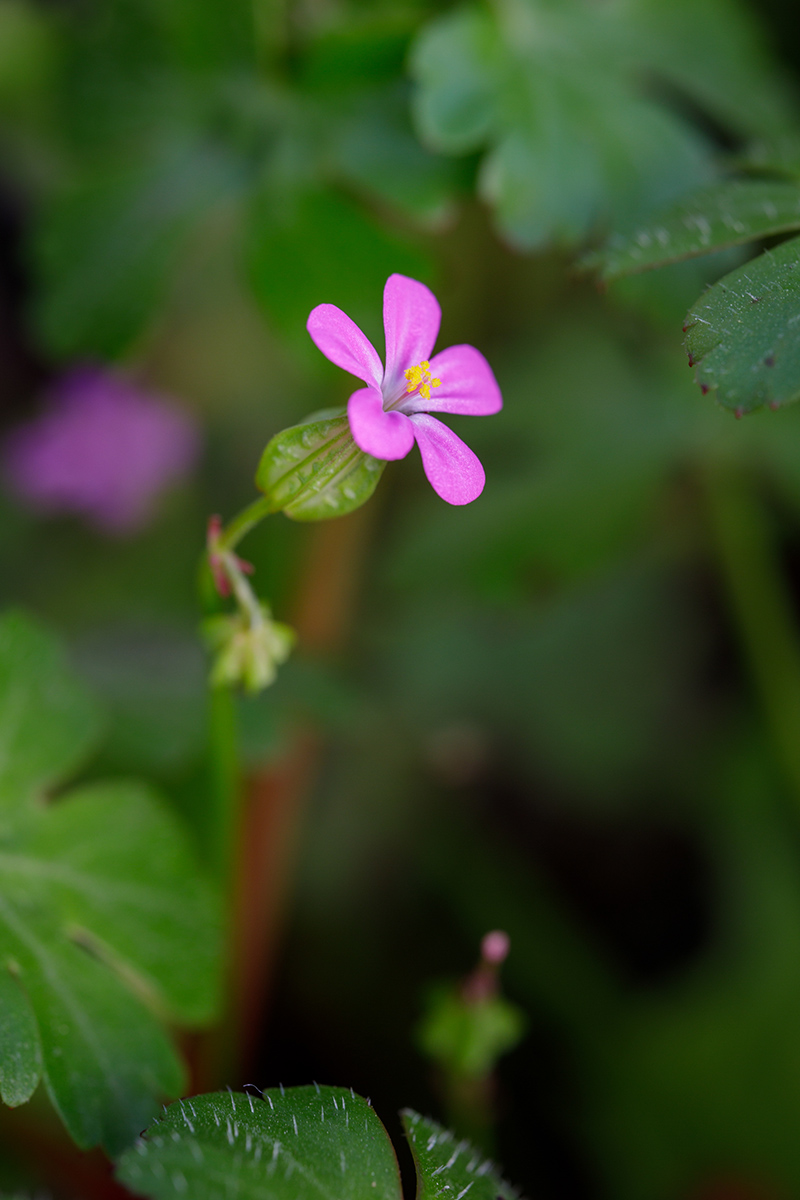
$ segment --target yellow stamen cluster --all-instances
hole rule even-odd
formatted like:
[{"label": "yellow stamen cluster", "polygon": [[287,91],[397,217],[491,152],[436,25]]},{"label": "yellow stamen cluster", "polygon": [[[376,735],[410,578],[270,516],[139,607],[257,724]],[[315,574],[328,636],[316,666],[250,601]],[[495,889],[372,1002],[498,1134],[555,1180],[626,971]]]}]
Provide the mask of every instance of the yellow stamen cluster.
[{"label": "yellow stamen cluster", "polygon": [[437,378],[431,380],[430,369],[430,364],[427,360],[420,363],[408,369],[404,373],[407,380],[407,392],[411,393],[418,389],[420,395],[426,400],[430,400],[430,387],[439,387],[442,381]]}]

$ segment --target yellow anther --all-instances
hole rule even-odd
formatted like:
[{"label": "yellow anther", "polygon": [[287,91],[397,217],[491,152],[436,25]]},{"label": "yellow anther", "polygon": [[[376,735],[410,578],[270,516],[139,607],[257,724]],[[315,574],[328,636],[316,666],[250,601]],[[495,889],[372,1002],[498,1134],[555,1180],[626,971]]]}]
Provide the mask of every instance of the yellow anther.
[{"label": "yellow anther", "polygon": [[405,370],[404,375],[408,382],[406,391],[410,393],[419,390],[420,395],[426,400],[430,399],[430,386],[440,386],[441,380],[431,380],[429,361],[423,360],[422,362]]}]

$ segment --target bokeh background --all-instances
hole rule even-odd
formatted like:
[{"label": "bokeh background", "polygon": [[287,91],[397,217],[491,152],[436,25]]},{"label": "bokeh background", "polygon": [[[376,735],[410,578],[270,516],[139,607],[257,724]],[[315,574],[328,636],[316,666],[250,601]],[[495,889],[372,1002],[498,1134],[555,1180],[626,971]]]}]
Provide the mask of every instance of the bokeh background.
[{"label": "bokeh background", "polygon": [[[239,704],[247,786],[260,805],[271,853],[269,877],[251,898],[261,971],[239,1013],[242,1054],[226,1082],[353,1084],[387,1120],[405,1103],[446,1119],[441,1093],[415,1033],[431,984],[467,973],[488,928],[510,932],[505,991],[527,1015],[526,1039],[498,1066],[496,1153],[528,1196],[569,1200],[777,1200],[800,1194],[800,413],[794,409],[735,421],[698,392],[681,346],[683,315],[705,285],[742,260],[736,252],[613,285],[606,293],[577,264],[584,251],[759,147],[800,137],[798,19],[790,0],[493,0],[485,5],[396,0],[0,0],[0,411],[2,456],[0,600],[41,616],[67,639],[74,662],[102,700],[107,726],[92,772],[154,779],[202,840],[208,769],[207,661],[198,636],[197,572],[208,514],[231,516],[254,497],[253,473],[267,439],[313,410],[345,402],[350,380],[321,358],[304,331],[309,309],[326,300],[344,308],[382,348],[380,295],[393,270],[427,281],[444,308],[440,346],[471,341],[489,357],[506,398],[499,417],[451,422],[486,464],[487,490],[472,507],[450,510],[427,486],[417,454],[388,468],[371,503],[347,519],[308,528],[274,516],[243,543],[261,592],[300,633],[299,649],[268,694]],[[55,1185],[34,1127],[40,1115],[0,1116],[4,1186]],[[51,1145],[65,1196],[101,1195],[104,1185]]]}]

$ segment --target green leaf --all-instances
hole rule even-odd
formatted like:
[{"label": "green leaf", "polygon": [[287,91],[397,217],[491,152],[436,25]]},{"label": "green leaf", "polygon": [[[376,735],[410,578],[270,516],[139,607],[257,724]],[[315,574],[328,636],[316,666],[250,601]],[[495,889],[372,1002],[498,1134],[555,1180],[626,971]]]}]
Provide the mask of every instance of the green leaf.
[{"label": "green leaf", "polygon": [[411,73],[419,85],[415,98],[415,114],[423,141],[440,152],[452,154],[469,153],[481,147],[491,132],[496,119],[503,64],[503,48],[498,29],[489,12],[470,7],[460,9],[430,23],[412,49],[410,61]]},{"label": "green leaf", "polygon": [[0,1093],[7,1104],[20,1104],[30,1096],[42,1072],[50,1095],[74,1139],[84,1147],[101,1142],[111,1151],[121,1150],[153,1115],[160,1097],[181,1090],[182,1070],[164,1026],[165,1019],[195,1024],[211,1017],[217,1002],[220,915],[215,898],[199,873],[184,834],[173,815],[148,791],[135,783],[93,784],[49,805],[34,803],[45,788],[59,783],[85,753],[96,729],[94,709],[77,680],[68,672],[55,639],[24,616],[12,613],[0,619],[0,798],[9,812],[24,808],[25,821],[8,819],[0,828]]},{"label": "green leaf", "polygon": [[793,238],[727,275],[707,291],[686,317],[686,344],[691,363],[697,363],[696,379],[704,391],[713,390],[717,400],[740,415],[766,405],[776,408],[800,399],[800,338],[798,334],[798,313],[800,309],[800,238]]},{"label": "green leaf", "polygon": [[800,186],[785,181],[739,180],[720,183],[706,188],[666,210],[632,233],[614,235],[605,246],[584,260],[586,266],[599,268],[603,278],[608,280],[702,255],[800,227]]},{"label": "green leaf", "polygon": [[98,721],[94,705],[78,679],[68,670],[63,653],[56,639],[22,614],[13,612],[0,617],[0,810],[19,809],[75,769],[87,753],[97,735]]},{"label": "green leaf", "polygon": [[166,1018],[192,1023],[210,1017],[215,1004],[219,934],[217,909],[174,818],[145,788],[133,783],[93,785],[45,809],[14,839],[0,843],[0,962],[14,968],[35,1012],[43,1051],[45,1081],[54,1103],[75,1141],[86,1147],[100,1142],[112,1152],[120,1151],[155,1112],[158,1096],[179,1092],[183,1073],[161,1021]]},{"label": "green leaf", "polygon": [[333,142],[331,153],[337,170],[347,179],[386,205],[431,228],[440,227],[453,213],[452,197],[455,173],[452,161],[425,150],[412,132],[408,115],[408,99],[405,88],[385,88],[370,93],[358,103],[342,122]]},{"label": "green leaf", "polygon": [[469,1193],[470,1200],[517,1200],[518,1192],[504,1181],[491,1163],[466,1141],[457,1141],[453,1133],[410,1109],[405,1109],[401,1114],[405,1131],[410,1143],[417,1173],[417,1200],[455,1200]]},{"label": "green leaf", "polygon": [[274,511],[282,510],[294,520],[311,521],[341,516],[361,506],[372,494],[385,466],[384,462],[362,452],[353,441],[346,413],[319,420],[308,421],[285,430],[271,439],[264,451],[256,475],[256,484],[271,500]]},{"label": "green leaf", "polygon": [[120,1159],[117,1177],[135,1193],[159,1200],[188,1195],[193,1200],[218,1200],[222,1196],[241,1195],[257,1200],[303,1200],[311,1194],[343,1200],[402,1200],[396,1157],[384,1128],[368,1102],[346,1089],[317,1086],[267,1090],[262,1097],[232,1092],[203,1095],[172,1105]]},{"label": "green leaf", "polygon": [[42,1067],[41,1043],[35,1017],[29,1001],[16,978],[7,970],[0,970],[0,1097],[8,1106],[16,1106],[26,1102],[34,1092],[40,1080]]},{"label": "green leaf", "polygon": [[[703,6],[700,37],[694,11],[684,0],[636,0],[620,5],[599,5],[588,0],[510,0],[498,6],[465,5],[425,26],[412,49],[410,67],[417,86],[414,105],[420,137],[431,148],[450,155],[486,151],[478,176],[480,195],[494,207],[501,232],[514,244],[527,249],[550,241],[574,242],[610,216],[617,225],[638,222],[648,212],[711,180],[716,171],[715,152],[701,125],[686,114],[694,107],[740,138],[771,134],[791,126],[792,109],[752,26],[735,3],[724,0]],[[668,84],[666,89],[641,87],[643,78]],[[675,105],[668,93],[675,92],[690,105]],[[759,102],[749,104],[755,87]]]}]

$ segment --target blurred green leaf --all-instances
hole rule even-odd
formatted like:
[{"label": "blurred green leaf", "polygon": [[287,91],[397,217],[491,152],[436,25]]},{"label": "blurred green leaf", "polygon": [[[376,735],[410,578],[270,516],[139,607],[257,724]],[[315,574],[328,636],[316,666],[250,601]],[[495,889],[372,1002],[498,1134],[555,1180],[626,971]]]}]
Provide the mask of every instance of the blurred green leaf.
[{"label": "blurred green leaf", "polygon": [[740,415],[764,406],[778,407],[800,398],[800,340],[797,335],[798,307],[800,294],[800,238],[793,238],[730,273],[708,290],[686,317],[686,344],[691,362],[697,364],[696,379],[704,391],[712,390],[717,401]]},{"label": "blurred green leaf", "polygon": [[92,701],[74,674],[68,669],[62,649],[55,638],[21,613],[11,612],[0,618],[0,807],[9,814],[27,804],[73,771],[86,756],[98,734],[98,714]]},{"label": "blurred green leaf", "polygon": [[[196,1024],[211,1017],[218,999],[219,913],[209,887],[200,876],[182,830],[158,800],[139,784],[105,784],[77,789],[55,803],[30,806],[24,822],[8,823],[0,830],[0,1086],[7,1103],[22,1103],[37,1085],[39,1045],[47,1090],[76,1142],[87,1147],[100,1142],[110,1150],[119,1151],[154,1112],[158,1096],[179,1091],[183,1072],[162,1023],[166,1019]],[[94,730],[94,713],[78,682],[67,672],[54,639],[25,618],[12,614],[0,622],[0,690],[4,734],[2,796],[9,809],[39,798],[42,787],[58,783],[84,754]]]},{"label": "blurred green leaf", "polygon": [[273,511],[283,511],[294,520],[313,521],[341,516],[359,507],[371,497],[386,464],[358,449],[353,440],[347,416],[343,414],[321,420],[305,422],[279,433],[267,444],[258,467],[255,482],[270,500]]},{"label": "blurred green leaf", "polygon": [[160,1200],[188,1194],[195,1200],[216,1200],[220,1195],[243,1194],[258,1200],[299,1200],[312,1192],[347,1200],[401,1200],[400,1181],[395,1155],[385,1129],[369,1104],[350,1090],[317,1085],[287,1089],[270,1089],[260,1097],[232,1092],[203,1095],[171,1105],[165,1112],[120,1159],[117,1177],[137,1194]]},{"label": "blurred green leaf", "polygon": [[632,234],[615,234],[604,247],[588,256],[584,261],[586,266],[599,268],[602,278],[609,280],[622,275],[643,271],[800,227],[800,186],[783,181],[735,180],[712,185],[656,216]]},{"label": "blurred green leaf", "polygon": [[417,1173],[417,1195],[420,1200],[451,1200],[468,1192],[474,1200],[517,1200],[518,1192],[502,1179],[492,1163],[465,1141],[458,1141],[453,1133],[410,1109],[402,1111],[403,1126],[410,1143]]},{"label": "blurred green leaf", "polygon": [[34,231],[32,250],[40,287],[33,306],[34,323],[45,347],[55,355],[87,354],[113,358],[125,350],[142,329],[167,291],[169,275],[192,229],[206,212],[237,190],[236,170],[230,159],[210,142],[167,139],[166,143],[137,161],[91,168],[49,199]]},{"label": "blurred green leaf", "polygon": [[0,851],[0,955],[15,970],[33,1008],[41,1040],[46,1086],[72,1137],[84,1148],[100,1142],[111,1152],[118,1152],[154,1113],[159,1095],[177,1093],[183,1078],[179,1062],[157,1015],[191,1023],[209,1019],[216,1001],[219,936],[217,911],[174,818],[144,788],[135,784],[98,784],[75,793],[42,811],[21,836],[6,840]]},{"label": "blurred green leaf", "polygon": [[[412,50],[411,70],[418,86],[414,107],[423,142],[444,153],[459,154],[486,149],[479,180],[480,192],[495,209],[500,230],[516,245],[528,249],[552,241],[576,242],[600,221],[632,222],[711,178],[715,171],[712,147],[698,125],[687,117],[683,98],[741,137],[791,128],[792,111],[787,92],[776,78],[751,20],[733,0],[704,4],[699,17],[704,36],[697,37],[696,5],[657,0],[599,6],[586,0],[510,0],[492,11],[469,4],[435,20],[421,32]],[[746,103],[758,80],[759,104]],[[643,77],[656,85],[642,88]]]},{"label": "blurred green leaf", "polygon": [[73,642],[73,655],[82,675],[102,702],[106,728],[100,754],[102,770],[143,773],[168,771],[173,773],[201,754],[206,732],[206,690],[207,662],[195,632],[166,623],[119,622],[95,627]]},{"label": "blurred green leaf", "polygon": [[51,81],[56,53],[56,42],[49,24],[38,7],[23,0],[1,0],[0,5],[0,112],[5,116],[28,107]]},{"label": "blurred green leaf", "polygon": [[479,7],[459,9],[431,23],[417,40],[412,50],[410,70],[418,85],[414,108],[423,140],[442,153],[463,154],[479,149],[491,133],[498,115],[498,96],[504,64],[504,49],[499,30],[490,13]]},{"label": "blurred green leaf", "polygon": [[41,1078],[42,1066],[42,1050],[35,1015],[28,999],[18,981],[8,968],[2,968],[0,972],[0,1096],[6,1105],[15,1106],[26,1102],[34,1092]]},{"label": "blurred green leaf", "polygon": [[438,228],[452,216],[455,173],[452,161],[431,153],[422,147],[412,131],[409,119],[406,89],[393,87],[374,91],[358,101],[343,119],[336,132],[331,152],[333,168],[348,182],[353,183],[386,205],[429,227]]}]

